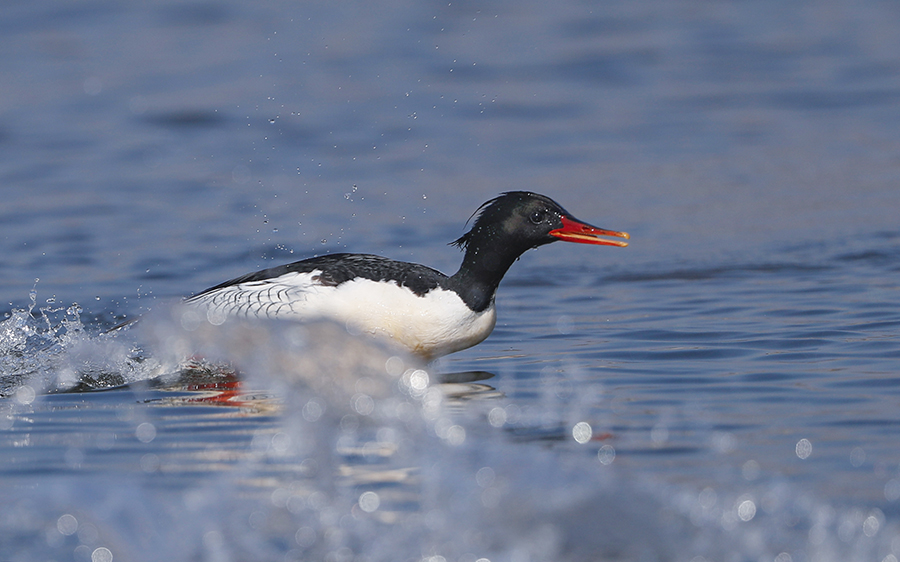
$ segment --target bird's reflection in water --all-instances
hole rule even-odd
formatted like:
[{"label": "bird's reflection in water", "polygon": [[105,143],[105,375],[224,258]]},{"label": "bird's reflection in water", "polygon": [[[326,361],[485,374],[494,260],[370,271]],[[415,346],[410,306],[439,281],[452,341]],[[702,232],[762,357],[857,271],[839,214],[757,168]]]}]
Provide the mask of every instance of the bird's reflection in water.
[{"label": "bird's reflection in water", "polygon": [[[201,362],[188,362],[180,371],[176,377],[145,382],[126,386],[174,392],[166,401],[173,402],[241,407],[266,404],[262,410],[270,411],[274,398],[248,388],[241,379],[241,375],[228,365],[218,365]],[[461,371],[463,372],[441,373],[436,376],[435,387],[440,390],[448,404],[461,403],[473,400],[482,400],[503,398],[504,394],[491,385],[480,382],[494,378],[496,374],[486,371]]]},{"label": "bird's reflection in water", "polygon": [[480,382],[496,377],[494,373],[483,371],[462,371],[464,372],[442,373],[437,375],[437,384],[447,400],[451,402],[456,401],[460,402],[478,399],[494,399],[503,397],[503,393],[492,386]]}]

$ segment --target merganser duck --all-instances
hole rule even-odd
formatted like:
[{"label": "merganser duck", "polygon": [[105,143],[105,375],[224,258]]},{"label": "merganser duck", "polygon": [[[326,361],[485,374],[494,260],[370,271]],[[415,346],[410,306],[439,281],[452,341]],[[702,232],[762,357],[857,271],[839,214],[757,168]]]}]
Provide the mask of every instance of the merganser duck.
[{"label": "merganser duck", "polygon": [[515,191],[504,193],[482,205],[472,216],[477,216],[471,229],[452,243],[466,252],[458,272],[450,276],[423,265],[404,262],[373,255],[343,253],[320,256],[244,275],[210,288],[186,300],[187,304],[203,308],[210,323],[221,324],[228,317],[271,318],[297,320],[330,319],[345,323],[348,329],[384,336],[427,361],[479,344],[492,332],[496,322],[495,293],[502,278],[509,268],[526,250],[560,240],[579,243],[625,247],[627,242],[600,238],[606,236],[628,239],[627,233],[598,228],[578,220],[549,197],[529,192]]}]

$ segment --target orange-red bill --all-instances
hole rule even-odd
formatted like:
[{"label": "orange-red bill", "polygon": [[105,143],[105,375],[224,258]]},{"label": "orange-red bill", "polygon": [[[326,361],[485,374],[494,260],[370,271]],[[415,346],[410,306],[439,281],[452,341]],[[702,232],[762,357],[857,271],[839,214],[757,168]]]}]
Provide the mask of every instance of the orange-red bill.
[{"label": "orange-red bill", "polygon": [[588,244],[605,245],[624,247],[628,245],[627,242],[602,238],[601,236],[615,237],[619,238],[630,239],[630,236],[625,232],[613,231],[599,228],[566,216],[561,217],[563,226],[550,232],[549,234],[561,240],[571,242]]}]

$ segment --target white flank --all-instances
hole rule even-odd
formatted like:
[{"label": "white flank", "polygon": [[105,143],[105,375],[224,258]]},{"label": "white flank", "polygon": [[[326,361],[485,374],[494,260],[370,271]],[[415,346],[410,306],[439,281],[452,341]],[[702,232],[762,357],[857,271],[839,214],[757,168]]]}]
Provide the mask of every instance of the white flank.
[{"label": "white flank", "polygon": [[210,323],[221,324],[228,317],[271,318],[294,320],[330,319],[347,324],[348,328],[392,339],[413,353],[429,360],[470,347],[484,340],[493,330],[496,320],[494,304],[482,312],[473,312],[455,292],[437,288],[421,296],[393,282],[358,279],[334,286],[323,286],[317,282],[320,270],[308,273],[290,273],[277,278],[229,286],[188,301],[192,305],[204,308]]}]

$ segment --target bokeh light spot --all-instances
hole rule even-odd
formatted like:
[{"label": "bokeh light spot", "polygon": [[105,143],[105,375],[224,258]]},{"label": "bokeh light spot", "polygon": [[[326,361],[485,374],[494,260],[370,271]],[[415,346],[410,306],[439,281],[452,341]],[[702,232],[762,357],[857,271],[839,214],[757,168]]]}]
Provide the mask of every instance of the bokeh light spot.
[{"label": "bokeh light spot", "polygon": [[599,450],[598,453],[598,459],[601,464],[606,465],[610,465],[615,460],[616,452],[613,446],[608,444],[604,444]]},{"label": "bokeh light spot", "polygon": [[104,547],[99,547],[94,550],[91,555],[91,562],[113,562],[113,554],[108,548]]},{"label": "bokeh light spot", "polygon": [[138,425],[135,431],[136,438],[143,443],[149,443],[155,439],[157,432],[155,426],[151,423],[145,422]]},{"label": "bokeh light spot", "polygon": [[57,521],[57,529],[62,535],[69,536],[73,535],[78,530],[78,521],[72,514],[63,514]]},{"label": "bokeh light spot", "polygon": [[587,443],[592,438],[592,428],[590,424],[586,422],[577,422],[572,429],[572,434],[575,441],[581,444]]},{"label": "bokeh light spot", "polygon": [[362,510],[367,513],[371,513],[377,510],[380,504],[380,499],[377,493],[370,491],[362,493],[357,502]]}]

